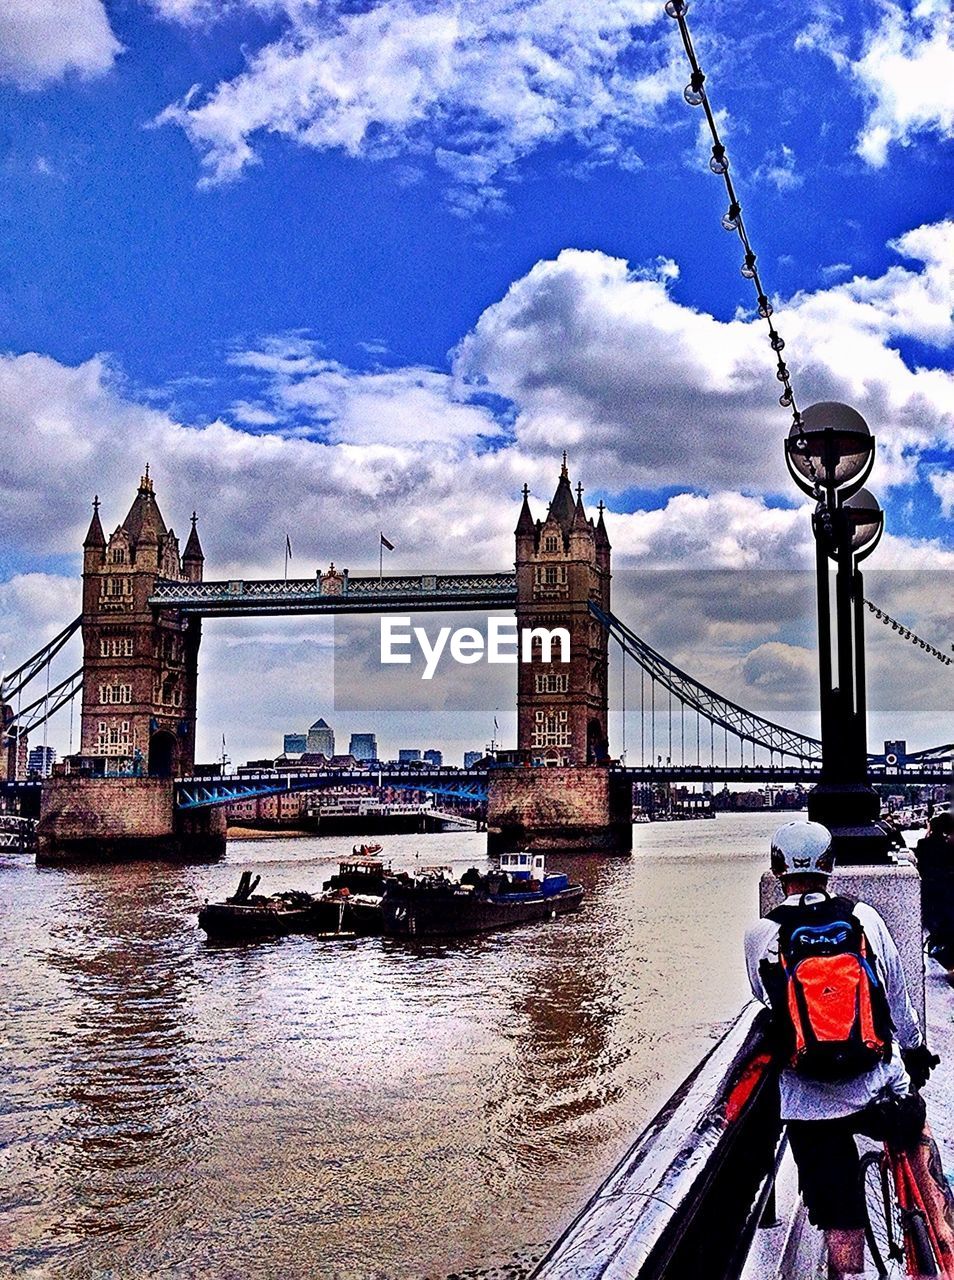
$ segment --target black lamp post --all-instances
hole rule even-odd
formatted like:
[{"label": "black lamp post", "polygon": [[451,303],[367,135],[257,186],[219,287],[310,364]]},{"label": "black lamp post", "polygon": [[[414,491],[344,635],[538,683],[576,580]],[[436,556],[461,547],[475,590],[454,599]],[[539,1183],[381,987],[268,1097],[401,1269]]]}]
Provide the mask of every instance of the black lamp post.
[{"label": "black lamp post", "polygon": [[[860,562],[873,552],[883,532],[884,516],[875,498],[862,487],[873,466],[876,444],[862,416],[848,406],[830,401],[808,407],[802,414],[802,427],[794,426],[785,444],[786,461],[793,479],[805,493],[820,498],[813,517],[816,554],[822,754],[821,780],[809,795],[809,818],[827,826],[833,832],[837,862],[855,865],[888,862],[889,839],[878,823],[881,800],[867,782],[867,748],[864,644],[864,594]],[[834,630],[832,624],[829,560],[836,564]]]}]

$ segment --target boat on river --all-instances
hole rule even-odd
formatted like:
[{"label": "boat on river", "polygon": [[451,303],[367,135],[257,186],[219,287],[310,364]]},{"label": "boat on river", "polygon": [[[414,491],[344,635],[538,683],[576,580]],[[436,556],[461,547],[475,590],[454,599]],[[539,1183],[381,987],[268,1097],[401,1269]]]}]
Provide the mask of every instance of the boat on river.
[{"label": "boat on river", "polygon": [[382,901],[387,880],[394,874],[390,864],[375,856],[383,850],[381,845],[356,845],[353,857],[340,863],[338,872],[325,882],[322,900],[334,904],[344,903],[344,913],[350,929],[358,934],[380,934],[382,930]]},{"label": "boat on river", "polygon": [[498,868],[485,874],[472,867],[457,881],[446,867],[422,867],[414,876],[406,874],[387,879],[382,904],[384,934],[394,936],[456,935],[495,930],[518,924],[547,920],[580,909],[584,891],[580,884],[571,884],[565,873],[547,873],[544,855],[524,851],[500,855]]},{"label": "boat on river", "polygon": [[301,890],[284,891],[267,896],[255,893],[261,878],[244,871],[234,894],[223,902],[204,904],[199,912],[198,924],[213,941],[239,941],[297,933],[339,937],[382,933],[382,900],[386,878],[393,874],[389,863],[362,854],[340,862],[338,871],[324,884],[322,894],[314,895]]},{"label": "boat on river", "polygon": [[260,875],[252,879],[251,871],[244,871],[234,894],[223,902],[206,903],[199,909],[198,924],[212,941],[240,941],[296,933],[343,932],[345,912],[343,904],[333,909],[321,898],[300,890],[285,891],[267,896],[254,893],[260,881]]}]

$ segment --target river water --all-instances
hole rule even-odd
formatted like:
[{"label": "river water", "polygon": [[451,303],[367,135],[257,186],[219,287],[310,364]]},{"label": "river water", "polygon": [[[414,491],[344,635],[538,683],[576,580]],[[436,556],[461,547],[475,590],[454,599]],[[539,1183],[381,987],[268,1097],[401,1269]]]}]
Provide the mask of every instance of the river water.
[{"label": "river water", "polygon": [[[131,865],[43,871],[12,855],[0,863],[0,978],[4,1012],[0,1090],[0,1270],[23,1277],[255,1280],[402,1280],[523,1275],[747,998],[741,951],[744,926],[757,912],[757,882],[778,815],[752,813],[695,822],[636,826],[632,859],[551,859],[588,889],[582,912],[550,923],[448,942],[277,940],[244,947],[212,947],[196,927],[197,906],[232,892],[242,869],[262,874],[262,889],[319,888],[352,841],[314,838],[230,842],[225,862],[212,866]],[[483,866],[484,836],[469,833],[386,838],[386,853],[397,868],[415,861]]]}]

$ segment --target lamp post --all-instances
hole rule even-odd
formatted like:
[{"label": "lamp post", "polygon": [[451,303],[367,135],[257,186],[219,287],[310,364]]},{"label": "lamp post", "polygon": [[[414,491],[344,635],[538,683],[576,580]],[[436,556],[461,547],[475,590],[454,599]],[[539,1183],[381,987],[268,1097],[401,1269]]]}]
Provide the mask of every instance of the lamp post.
[{"label": "lamp post", "polygon": [[[808,407],[784,444],[786,459],[792,478],[803,491],[819,499],[812,521],[816,550],[822,762],[821,780],[808,795],[809,818],[822,823],[833,832],[836,861],[845,866],[888,862],[888,837],[877,824],[881,800],[867,782],[867,740],[864,649],[864,590],[860,563],[874,551],[883,532],[884,516],[875,497],[862,487],[874,463],[875,441],[861,415],[847,405],[827,401]],[[830,561],[836,565],[833,618],[831,604]]]}]

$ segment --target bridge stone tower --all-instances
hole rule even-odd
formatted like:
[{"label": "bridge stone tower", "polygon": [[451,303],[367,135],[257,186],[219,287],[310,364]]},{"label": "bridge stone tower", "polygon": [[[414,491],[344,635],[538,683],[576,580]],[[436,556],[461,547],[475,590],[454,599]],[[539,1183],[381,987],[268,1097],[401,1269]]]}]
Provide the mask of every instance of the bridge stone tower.
[{"label": "bridge stone tower", "polygon": [[526,487],[516,530],[517,614],[518,629],[564,627],[570,634],[570,661],[518,663],[518,751],[536,764],[558,766],[594,764],[606,760],[608,749],[607,718],[607,632],[588,611],[591,600],[607,612],[610,606],[610,546],[600,505],[598,523],[585,515],[580,484],[574,502],[565,459],[546,521],[532,520]]},{"label": "bridge stone tower", "polygon": [[128,515],[107,540],[100,521],[98,498],[84,543],[82,631],[84,650],[81,756],[107,758],[112,770],[140,769],[155,777],[171,777],[190,773],[194,764],[197,663],[201,621],[184,617],[173,609],[153,610],[148,602],[157,580],[201,581],[204,560],[193,516],[191,532],[181,558],[177,536],[162,518],[147,467]]},{"label": "bridge stone tower", "polygon": [[526,486],[516,530],[517,621],[519,635],[527,628],[565,629],[570,635],[570,662],[559,662],[558,645],[552,648],[549,662],[534,647],[534,662],[517,664],[518,744],[512,760],[503,752],[500,762],[512,766],[491,771],[488,806],[488,848],[492,852],[528,847],[582,852],[625,853],[632,849],[631,787],[608,769],[608,635],[588,610],[591,601],[607,612],[610,608],[611,550],[601,504],[596,522],[585,514],[580,485],[574,498],[564,453],[562,470],[545,520],[532,518]]}]

